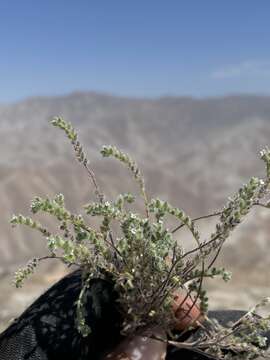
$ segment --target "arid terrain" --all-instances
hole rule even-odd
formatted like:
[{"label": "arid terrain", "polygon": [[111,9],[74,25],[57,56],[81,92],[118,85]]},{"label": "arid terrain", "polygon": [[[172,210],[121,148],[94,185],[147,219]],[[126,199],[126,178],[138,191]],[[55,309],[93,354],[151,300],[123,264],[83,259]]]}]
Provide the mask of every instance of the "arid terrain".
[{"label": "arid terrain", "polygon": [[[38,233],[20,228],[12,230],[8,220],[13,213],[29,213],[30,200],[36,195],[45,196],[63,192],[70,210],[80,212],[80,206],[93,199],[89,179],[75,159],[70,145],[61,132],[49,125],[48,121],[52,116],[59,115],[72,122],[77,129],[102,188],[108,197],[131,189],[132,183],[126,170],[112,160],[104,160],[98,153],[103,144],[114,144],[131,154],[135,158],[145,175],[148,192],[184,209],[188,214],[194,217],[220,209],[229,197],[253,175],[263,176],[264,167],[259,158],[259,150],[266,145],[270,145],[270,97],[254,96],[235,96],[201,99],[174,97],[166,97],[153,100],[124,98],[92,93],[74,93],[67,96],[33,98],[10,105],[0,105],[0,199],[2,214],[0,218],[0,328],[5,326],[10,319],[16,316],[47,287],[63,274],[64,269],[51,262],[38,271],[33,282],[26,283],[24,289],[16,290],[11,286],[11,273],[30,258],[47,253],[44,241]],[[219,261],[233,271],[233,279],[230,284],[209,283],[213,308],[248,308],[262,297],[270,295],[270,211],[256,209],[240,227],[226,245]],[[211,231],[214,221],[202,221],[199,226],[206,235]],[[179,241],[185,241],[185,232],[179,234]],[[43,218],[49,227],[53,225],[49,218]]]}]

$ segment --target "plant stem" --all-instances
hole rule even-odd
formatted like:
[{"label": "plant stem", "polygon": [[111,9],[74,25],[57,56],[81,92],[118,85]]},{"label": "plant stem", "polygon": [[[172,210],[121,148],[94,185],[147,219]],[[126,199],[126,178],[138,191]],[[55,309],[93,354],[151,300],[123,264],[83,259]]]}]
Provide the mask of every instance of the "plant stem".
[{"label": "plant stem", "polygon": [[[220,216],[222,214],[221,210],[220,212],[217,212],[202,216],[192,219],[192,222],[199,221],[197,220],[205,219],[216,216]],[[187,224],[181,224],[171,231],[172,235],[174,233],[186,225]]]}]

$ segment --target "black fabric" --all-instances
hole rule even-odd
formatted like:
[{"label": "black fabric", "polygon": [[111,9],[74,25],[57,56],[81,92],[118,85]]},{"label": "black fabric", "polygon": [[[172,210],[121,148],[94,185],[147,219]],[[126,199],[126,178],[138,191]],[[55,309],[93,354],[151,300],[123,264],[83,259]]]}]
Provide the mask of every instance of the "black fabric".
[{"label": "black fabric", "polygon": [[[120,331],[121,319],[116,306],[117,297],[110,282],[98,279],[93,280],[88,288],[86,305],[87,313],[87,323],[91,326],[92,332],[88,337],[84,338],[78,333],[75,322],[75,304],[81,288],[81,272],[78,270],[63,278],[40,297],[17,319],[0,336],[0,360],[58,360],[62,359],[69,360],[97,360],[102,359],[104,354],[112,349],[121,340]],[[207,360],[211,357],[185,350],[180,350],[169,346],[166,360],[186,359],[191,360]],[[225,325],[230,321],[235,321],[241,317],[245,311],[210,311],[209,316],[216,319]],[[270,339],[269,331],[266,335],[269,343]]]},{"label": "black fabric", "polygon": [[90,284],[87,294],[87,298],[86,307],[88,312],[86,319],[92,330],[91,334],[88,337],[84,338],[78,333],[75,322],[75,303],[78,297],[81,287],[81,271],[76,271],[62,279],[40,297],[16,320],[12,324],[9,328],[0,335],[0,360],[53,360],[68,359],[73,360],[100,359],[104,351],[111,349],[120,340],[120,317],[116,310],[115,302],[116,298],[112,284],[104,280],[93,280]]}]

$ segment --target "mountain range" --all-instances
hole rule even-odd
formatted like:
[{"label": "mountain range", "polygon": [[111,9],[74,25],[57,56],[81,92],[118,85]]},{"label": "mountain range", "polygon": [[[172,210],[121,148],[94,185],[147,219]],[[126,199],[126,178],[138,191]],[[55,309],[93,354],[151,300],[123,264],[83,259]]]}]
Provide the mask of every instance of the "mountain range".
[{"label": "mountain range", "polygon": [[[148,196],[158,197],[184,209],[192,217],[201,216],[222,208],[228,197],[232,195],[252,176],[264,176],[264,165],[259,158],[260,149],[270,144],[270,96],[239,95],[213,98],[198,99],[186,97],[166,97],[154,99],[125,98],[91,92],[87,93],[81,92],[59,97],[37,97],[6,105],[0,105],[0,202],[1,206],[0,227],[0,331],[45,289],[64,274],[64,268],[53,266],[51,261],[19,291],[10,285],[12,272],[32,257],[46,255],[45,239],[33,231],[20,227],[12,230],[9,221],[13,213],[29,214],[30,201],[35,195],[52,197],[59,192],[64,193],[68,209],[81,213],[81,205],[95,199],[92,185],[85,171],[75,159],[72,147],[62,132],[50,126],[49,121],[53,116],[62,116],[76,128],[99,183],[107,198],[114,198],[117,194],[137,189],[127,170],[113,159],[102,159],[99,152],[103,144],[112,144],[129,153],[136,161],[144,174]],[[212,308],[247,308],[269,294],[270,238],[270,215],[267,209],[256,208],[235,232],[225,245],[218,262],[233,271],[233,280],[226,286],[220,281],[213,281],[208,284]],[[211,231],[215,223],[214,219],[197,222],[205,238]],[[186,246],[191,246],[186,232],[180,231],[177,238]],[[56,223],[44,215],[40,220],[50,228],[54,228]]]},{"label": "mountain range", "polygon": [[[264,167],[259,158],[259,150],[270,142],[270,96],[240,95],[200,99],[185,97],[165,97],[154,99],[128,98],[90,92],[77,92],[66,96],[50,97],[34,97],[12,104],[0,106],[0,194],[2,214],[0,221],[1,232],[0,243],[0,267],[3,269],[23,262],[30,257],[44,253],[45,249],[44,239],[32,231],[24,229],[12,230],[9,223],[9,219],[13,213],[29,213],[30,200],[36,195],[44,196],[64,192],[69,207],[74,211],[80,211],[80,206],[93,198],[91,186],[87,175],[76,161],[71,147],[63,133],[49,124],[49,120],[54,116],[61,116],[72,123],[77,130],[101,185],[108,197],[131,189],[133,184],[126,169],[112,160],[102,159],[99,152],[103,144],[113,144],[126,151],[136,160],[145,175],[146,185],[150,195],[166,199],[173,204],[182,208],[193,217],[202,215],[220,208],[229,196],[253,175],[263,176]],[[237,240],[231,242],[237,249],[233,252],[224,250],[225,256],[231,263],[250,264],[255,255],[247,254],[239,259],[243,246],[243,241],[256,251],[258,258],[270,262],[264,251],[265,246],[269,246],[267,213],[258,210],[254,221],[243,225],[243,230],[236,234]],[[210,225],[203,223],[206,232]],[[51,220],[45,219],[52,225]]]}]

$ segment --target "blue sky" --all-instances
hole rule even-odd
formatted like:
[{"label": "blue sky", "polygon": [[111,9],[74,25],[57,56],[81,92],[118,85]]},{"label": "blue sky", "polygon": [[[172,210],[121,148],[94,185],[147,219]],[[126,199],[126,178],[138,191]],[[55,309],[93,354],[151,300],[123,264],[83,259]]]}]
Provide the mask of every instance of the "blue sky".
[{"label": "blue sky", "polygon": [[231,93],[270,93],[270,27],[269,23],[270,5],[269,0],[225,0],[221,1],[213,0],[131,0],[0,0],[0,102],[10,102],[19,100],[29,96],[62,94],[74,91],[85,90],[112,93],[126,96],[153,97],[171,94],[171,95],[214,96]]}]

